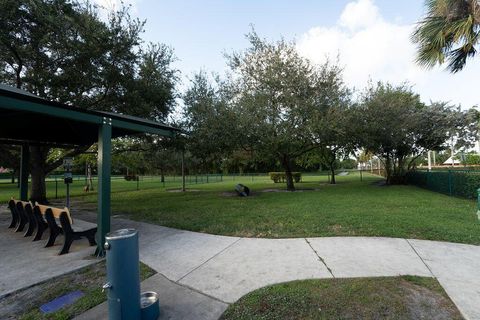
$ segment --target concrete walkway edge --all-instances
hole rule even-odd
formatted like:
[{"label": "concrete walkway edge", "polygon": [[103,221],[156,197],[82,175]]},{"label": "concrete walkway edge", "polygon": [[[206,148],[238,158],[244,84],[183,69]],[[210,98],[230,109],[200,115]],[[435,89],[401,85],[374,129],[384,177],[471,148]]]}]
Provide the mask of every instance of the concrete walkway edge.
[{"label": "concrete walkway edge", "polygon": [[[142,285],[160,293],[163,308],[162,319],[218,319],[227,306],[253,290],[272,284],[302,279],[370,277],[409,275],[436,277],[466,319],[480,319],[480,246],[424,240],[376,237],[339,237],[272,239],[246,238],[219,236],[174,229],[121,219],[114,219],[112,229],[131,227],[140,231],[140,259],[160,274],[146,280]],[[77,319],[106,319],[106,305],[102,304],[87,312]]]}]

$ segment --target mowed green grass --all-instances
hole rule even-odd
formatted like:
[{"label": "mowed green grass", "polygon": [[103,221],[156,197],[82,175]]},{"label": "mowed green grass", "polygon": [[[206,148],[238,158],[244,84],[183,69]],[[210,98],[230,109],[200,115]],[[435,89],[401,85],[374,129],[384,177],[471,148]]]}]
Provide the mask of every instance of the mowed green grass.
[{"label": "mowed green grass", "polygon": [[[328,185],[325,176],[304,176],[304,182],[296,185],[298,189],[316,189],[293,192],[261,192],[265,189],[284,189],[285,185],[275,184],[266,178],[252,181],[247,176],[244,180],[238,179],[215,183],[190,186],[191,190],[187,192],[166,192],[164,188],[116,193],[112,194],[112,209],[115,214],[124,214],[133,219],[170,227],[214,234],[248,237],[284,238],[293,237],[352,236],[382,236],[436,240],[474,244],[480,244],[480,224],[477,217],[475,201],[451,197],[412,186],[379,186],[380,177],[364,174],[362,183],[356,173],[343,177],[338,177],[338,185]],[[251,188],[254,194],[246,198],[235,196],[233,191],[236,183],[243,183]],[[89,202],[96,202],[96,195],[92,195],[81,198]]]},{"label": "mowed green grass", "polygon": [[295,281],[262,288],[248,294],[227,308],[221,319],[226,320],[272,319],[394,319],[412,320],[421,319],[464,319],[436,279],[407,276],[402,277],[342,279],[330,279]]}]

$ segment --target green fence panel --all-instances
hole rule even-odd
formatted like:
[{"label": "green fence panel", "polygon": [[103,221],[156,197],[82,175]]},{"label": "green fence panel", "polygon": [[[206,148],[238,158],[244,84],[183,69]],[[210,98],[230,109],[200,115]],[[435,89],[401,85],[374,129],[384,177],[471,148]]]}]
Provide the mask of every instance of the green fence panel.
[{"label": "green fence panel", "polygon": [[410,172],[407,175],[407,182],[410,184],[416,185],[436,192],[443,193],[448,195],[472,199],[477,197],[477,190],[480,186],[480,171],[476,170],[465,170],[455,169],[457,170],[433,171],[423,171],[419,170]]}]

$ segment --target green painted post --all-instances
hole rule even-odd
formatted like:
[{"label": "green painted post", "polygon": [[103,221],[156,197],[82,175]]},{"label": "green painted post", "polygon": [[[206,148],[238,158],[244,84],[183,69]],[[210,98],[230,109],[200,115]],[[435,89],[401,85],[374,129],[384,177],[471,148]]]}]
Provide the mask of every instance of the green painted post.
[{"label": "green painted post", "polygon": [[111,123],[111,119],[103,117],[103,124],[100,125],[98,135],[98,202],[97,225],[98,225],[97,238],[97,243],[96,256],[104,256],[105,252],[103,246],[105,242],[105,236],[110,230],[110,214],[111,206],[110,208],[111,185],[111,136],[112,130]]},{"label": "green painted post", "polygon": [[477,214],[479,221],[480,219],[480,188],[478,189],[477,190]]},{"label": "green painted post", "polygon": [[26,144],[21,146],[20,173],[19,179],[20,183],[20,189],[19,194],[20,200],[24,201],[28,201],[28,187],[29,165],[29,146]]},{"label": "green painted post", "polygon": [[449,195],[452,196],[452,170],[448,170],[448,179],[449,191]]}]

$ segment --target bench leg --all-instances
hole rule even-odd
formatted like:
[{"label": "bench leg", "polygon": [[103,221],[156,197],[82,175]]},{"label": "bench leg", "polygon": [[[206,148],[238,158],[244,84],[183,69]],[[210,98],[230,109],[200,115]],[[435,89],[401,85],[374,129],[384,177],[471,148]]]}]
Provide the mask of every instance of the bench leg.
[{"label": "bench leg", "polygon": [[43,233],[46,229],[47,229],[48,225],[44,223],[39,223],[37,220],[37,230],[33,239],[33,241],[36,241],[41,240]]},{"label": "bench leg", "polygon": [[18,215],[13,210],[9,210],[11,211],[12,219],[10,225],[9,224],[8,228],[15,228],[17,226],[18,222]]},{"label": "bench leg", "polygon": [[75,238],[71,235],[65,233],[64,238],[64,243],[62,248],[59,254],[60,255],[62,255],[68,253],[71,245],[74,239]]},{"label": "bench leg", "polygon": [[20,218],[19,225],[18,223],[16,230],[15,228],[15,232],[21,232],[23,231],[25,226],[27,222],[26,219],[24,219],[21,215]]},{"label": "bench leg", "polygon": [[27,231],[25,232],[24,237],[28,237],[32,235],[35,229],[36,225],[35,221],[32,216],[32,218],[29,219]]},{"label": "bench leg", "polygon": [[57,237],[60,233],[58,229],[56,229],[50,228],[50,233],[49,238],[45,247],[49,247],[53,246]]},{"label": "bench leg", "polygon": [[87,234],[86,236],[89,242],[90,246],[95,246],[97,244],[95,238],[95,233],[89,233],[91,234]]}]

